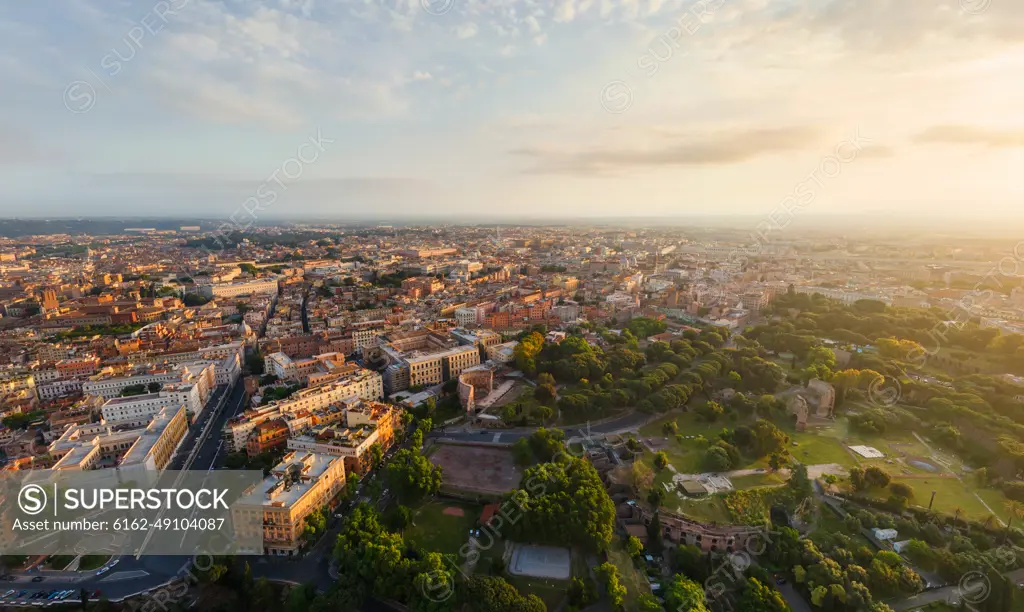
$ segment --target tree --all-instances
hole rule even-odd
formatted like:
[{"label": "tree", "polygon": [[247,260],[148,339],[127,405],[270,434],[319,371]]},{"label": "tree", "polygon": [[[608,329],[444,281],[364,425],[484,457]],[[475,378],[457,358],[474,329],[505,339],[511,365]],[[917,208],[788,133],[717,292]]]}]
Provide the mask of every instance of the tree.
[{"label": "tree", "polygon": [[849,474],[851,485],[854,491],[860,491],[865,488],[864,471],[862,468],[854,466],[850,469]]},{"label": "tree", "polygon": [[806,465],[798,463],[792,469],[790,478],[786,486],[794,493],[796,500],[802,500],[811,495],[812,489],[812,485],[808,473]]},{"label": "tree", "polygon": [[513,456],[517,464],[521,466],[528,466],[534,462],[534,456],[528,439],[524,437],[519,439],[512,445]]},{"label": "tree", "polygon": [[201,573],[203,581],[209,584],[213,584],[216,583],[228,573],[228,567],[222,564],[215,563],[210,566],[209,569]]},{"label": "tree", "polygon": [[721,472],[729,470],[733,465],[732,460],[726,450],[719,446],[711,446],[705,453],[703,460],[703,465],[706,470],[712,472]]},{"label": "tree", "polygon": [[380,466],[383,459],[383,451],[381,445],[378,443],[374,443],[370,448],[370,463],[371,469],[375,469]]},{"label": "tree", "polygon": [[634,558],[638,558],[643,552],[643,546],[638,537],[630,536],[626,542],[626,550],[629,555]]},{"label": "tree", "polygon": [[867,488],[883,488],[889,485],[891,477],[886,471],[876,466],[869,466],[864,472],[864,482]]},{"label": "tree", "polygon": [[814,606],[819,607],[824,607],[829,593],[828,587],[823,586],[818,586],[811,591],[811,601]]},{"label": "tree", "polygon": [[556,463],[546,462],[527,468],[523,474],[520,488],[510,493],[510,499],[522,509],[521,519],[508,526],[507,538],[553,545],[576,546],[595,553],[606,550],[612,539],[615,516],[615,507],[594,467],[586,460],[562,455],[566,458]]},{"label": "tree", "polygon": [[662,431],[668,436],[673,436],[677,434],[679,430],[678,425],[675,420],[671,420],[663,423]]},{"label": "tree", "polygon": [[654,479],[654,475],[653,470],[642,461],[637,460],[633,462],[631,469],[631,485],[638,491],[644,490],[649,488],[653,485]]},{"label": "tree", "polygon": [[648,536],[647,547],[651,552],[656,555],[661,553],[663,549],[662,531],[660,521],[660,515],[656,508],[650,523],[647,525],[647,532]]},{"label": "tree", "polygon": [[671,550],[670,564],[671,570],[675,573],[687,576],[701,583],[705,582],[709,575],[708,561],[701,549],[693,545],[680,545]]},{"label": "tree", "polygon": [[657,510],[663,503],[666,495],[664,490],[659,487],[652,487],[648,493],[647,500],[653,509]]},{"label": "tree", "polygon": [[550,461],[560,454],[564,454],[565,450],[565,435],[563,431],[558,429],[546,429],[542,427],[536,430],[529,438],[529,444],[536,459],[542,462],[546,462]]},{"label": "tree", "polygon": [[917,539],[911,539],[904,549],[904,554],[917,565],[925,569],[934,569],[937,560],[935,551],[927,542]]},{"label": "tree", "polygon": [[660,451],[654,455],[654,467],[659,471],[664,470],[668,466],[669,462],[667,454],[663,451]]},{"label": "tree", "polygon": [[674,612],[709,612],[707,607],[704,589],[696,582],[684,576],[676,574],[665,591],[665,608]]},{"label": "tree", "polygon": [[609,562],[605,562],[596,568],[596,573],[604,585],[610,601],[611,605],[614,610],[622,610],[626,589],[621,583],[619,573],[617,567]]},{"label": "tree", "polygon": [[418,452],[406,448],[397,453],[392,461],[388,464],[387,471],[388,480],[395,489],[401,502],[414,502],[426,495],[436,494],[440,489],[442,482],[442,468],[431,463],[428,459]]},{"label": "tree", "polygon": [[548,402],[552,400],[556,397],[556,390],[553,384],[539,384],[534,391],[534,398],[541,402]]},{"label": "tree", "polygon": [[472,603],[472,610],[479,612],[546,612],[546,608],[542,600],[533,594],[526,596],[521,595],[517,589],[503,578],[492,576],[473,576],[466,582],[467,592],[465,601]]},{"label": "tree", "polygon": [[641,612],[662,612],[663,608],[656,598],[651,593],[641,593],[637,600],[638,610]]},{"label": "tree", "polygon": [[893,495],[907,499],[912,499],[914,496],[913,488],[908,484],[897,482],[893,482],[889,484],[889,490]]},{"label": "tree", "polygon": [[[567,595],[569,605],[581,609],[593,604],[598,599],[597,594],[590,580],[585,581],[578,576],[571,579]],[[660,605],[658,610],[661,610]]]},{"label": "tree", "polygon": [[746,583],[739,602],[739,612],[789,612],[789,606],[778,590],[763,583],[756,578],[749,578]]}]

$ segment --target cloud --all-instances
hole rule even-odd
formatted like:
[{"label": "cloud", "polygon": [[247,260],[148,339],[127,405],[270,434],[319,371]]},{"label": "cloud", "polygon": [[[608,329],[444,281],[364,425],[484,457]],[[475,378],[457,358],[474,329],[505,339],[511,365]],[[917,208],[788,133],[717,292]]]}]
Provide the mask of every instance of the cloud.
[{"label": "cloud", "polygon": [[814,144],[817,139],[817,130],[805,126],[774,129],[751,129],[694,138],[686,143],[674,142],[641,148],[597,149],[568,151],[542,147],[526,147],[510,150],[511,154],[533,159],[536,163],[525,170],[526,174],[565,174],[587,176],[616,174],[632,169],[683,166],[728,165],[741,163],[772,154],[800,150]]},{"label": "cloud", "polygon": [[1024,147],[1024,130],[1018,129],[1008,129],[998,130],[982,127],[962,125],[937,125],[929,128],[915,135],[912,139],[916,143],[927,144],[975,145],[996,148],[1003,148]]},{"label": "cloud", "polygon": [[478,32],[478,27],[475,23],[467,22],[456,27],[456,36],[460,39],[466,39],[475,37]]},{"label": "cloud", "polygon": [[573,0],[559,0],[559,4],[555,10],[554,19],[557,22],[570,22],[576,17],[576,8]]}]

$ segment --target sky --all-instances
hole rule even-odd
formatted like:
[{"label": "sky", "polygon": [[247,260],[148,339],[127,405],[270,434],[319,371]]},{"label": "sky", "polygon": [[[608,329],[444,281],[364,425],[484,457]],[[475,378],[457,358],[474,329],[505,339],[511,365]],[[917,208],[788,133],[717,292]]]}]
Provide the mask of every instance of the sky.
[{"label": "sky", "polygon": [[0,100],[0,217],[181,216],[276,219],[429,216],[455,221],[466,216],[578,217],[761,215],[779,220],[808,215],[943,216],[997,218],[1021,215],[1024,190],[1024,2],[1015,0],[78,0],[0,3],[0,68],[5,84]]}]

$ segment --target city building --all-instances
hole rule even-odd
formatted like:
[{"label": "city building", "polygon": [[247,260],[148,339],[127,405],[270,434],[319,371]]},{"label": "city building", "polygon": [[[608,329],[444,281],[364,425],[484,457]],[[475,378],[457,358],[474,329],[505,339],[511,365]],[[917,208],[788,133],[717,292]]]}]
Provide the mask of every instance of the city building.
[{"label": "city building", "polygon": [[114,467],[125,469],[132,468],[161,471],[166,467],[187,432],[187,418],[184,405],[165,407],[156,413],[137,420],[105,421],[95,424],[72,425],[49,446],[49,453],[56,461],[52,469],[59,470],[85,470]]},{"label": "city building", "polygon": [[255,294],[277,294],[279,289],[278,281],[275,279],[261,279],[246,282],[234,283],[206,284],[199,287],[200,294],[206,297],[216,298],[221,297],[234,297]]},{"label": "city building", "polygon": [[298,554],[306,519],[312,512],[324,508],[328,511],[344,488],[346,480],[344,460],[340,457],[301,451],[287,453],[281,462],[272,469],[267,477],[232,506],[233,521],[240,541],[252,540],[254,535],[247,530],[262,528],[263,551],[242,551],[277,556],[292,556]]}]

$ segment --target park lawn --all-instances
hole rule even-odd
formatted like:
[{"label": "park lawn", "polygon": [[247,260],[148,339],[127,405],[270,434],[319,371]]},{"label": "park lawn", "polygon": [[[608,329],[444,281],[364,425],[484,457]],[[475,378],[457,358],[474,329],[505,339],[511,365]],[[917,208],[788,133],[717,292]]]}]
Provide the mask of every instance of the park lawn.
[{"label": "park lawn", "polygon": [[764,473],[760,474],[754,474],[742,476],[731,477],[730,480],[732,482],[734,489],[738,490],[762,487],[768,487],[779,486],[785,483],[785,480],[775,473]]},{"label": "park lawn", "polygon": [[713,423],[708,423],[697,416],[694,412],[674,413],[643,426],[639,430],[641,437],[649,437],[656,438],[666,436],[662,429],[666,422],[673,421],[677,424],[679,433],[684,435],[703,435],[710,440],[714,437],[725,427],[732,426],[723,419]]},{"label": "park lawn", "polygon": [[686,498],[679,495],[676,507],[671,508],[666,501],[666,506],[678,513],[701,522],[708,523],[726,524],[730,522],[730,514],[721,495],[708,496],[701,498]]},{"label": "park lawn", "polygon": [[[906,484],[913,488],[914,494],[911,505],[927,509],[933,490],[936,494],[932,509],[937,512],[948,515],[955,515],[957,507],[962,510],[959,516],[972,520],[984,521],[989,514],[985,507],[972,493],[972,489],[966,484],[954,478],[906,478],[897,476],[892,478],[892,482],[898,482]],[[867,492],[870,497],[881,500],[887,499],[889,495],[888,489],[878,489]],[[992,506],[998,512],[999,508]]]},{"label": "park lawn", "polygon": [[642,593],[650,593],[650,587],[645,574],[638,569],[634,561],[625,550],[625,542],[617,538],[612,544],[608,552],[609,560],[618,570],[621,583],[628,590],[624,600],[624,610],[638,610],[637,600]]},{"label": "park lawn", "polygon": [[[1006,509],[1006,505],[1009,500],[1000,490],[989,488],[976,488],[975,492],[991,507],[994,514],[1005,523],[1010,521],[1011,513]],[[980,520],[984,521],[987,515]]]},{"label": "park lawn", "polygon": [[[469,530],[476,527],[482,508],[471,504],[450,503],[443,501],[429,501],[413,509],[412,523],[404,531],[405,540],[411,545],[423,551],[435,551],[445,554],[458,555],[460,550],[469,540]],[[444,514],[444,509],[451,506],[462,508],[465,515],[461,517]]]},{"label": "park lawn", "polygon": [[789,449],[792,456],[797,460],[806,465],[825,464],[835,463],[847,467],[856,466],[856,461],[852,455],[837,438],[825,433],[818,433],[810,431],[799,432],[786,430],[792,442],[796,442],[796,446],[790,445]]},{"label": "park lawn", "polygon": [[[674,440],[670,440],[665,448],[661,449],[667,456],[669,463],[678,473],[689,474],[701,472],[701,464],[703,460],[704,451],[695,449],[683,449]],[[642,458],[643,462],[654,469],[655,452],[645,448]],[[668,475],[668,480],[671,480],[672,470],[666,467],[660,474],[656,470],[656,475]]]},{"label": "park lawn", "polygon": [[534,594],[544,601],[547,610],[556,610],[566,596],[570,585],[570,581],[543,579],[525,576],[509,575],[505,579],[512,585],[524,596]]}]

